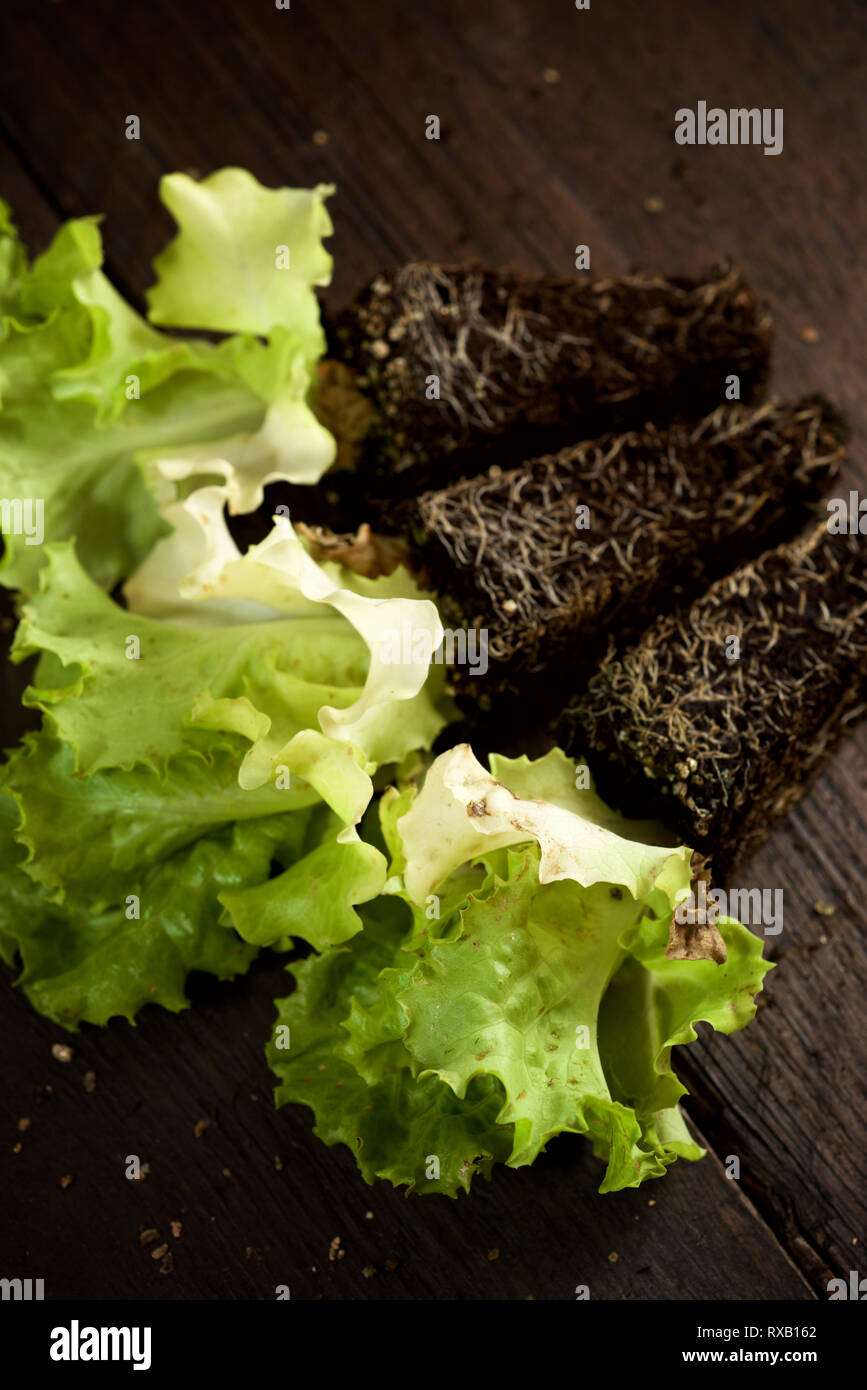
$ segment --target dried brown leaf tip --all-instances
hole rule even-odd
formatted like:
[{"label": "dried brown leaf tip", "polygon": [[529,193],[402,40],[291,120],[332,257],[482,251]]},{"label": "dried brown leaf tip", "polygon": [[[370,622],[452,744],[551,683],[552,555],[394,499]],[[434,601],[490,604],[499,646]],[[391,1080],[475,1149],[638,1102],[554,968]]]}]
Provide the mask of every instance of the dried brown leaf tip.
[{"label": "dried brown leaf tip", "polygon": [[714,900],[707,897],[711,878],[710,863],[704,855],[694,851],[691,861],[692,876],[691,893],[676,909],[670,924],[666,958],[673,960],[709,960],[722,965],[727,959],[726,947],[717,925],[719,910]]},{"label": "dried brown leaf tip", "polygon": [[355,535],[335,533],[324,527],[310,526],[299,522],[294,529],[307,543],[312,558],[318,562],[329,561],[339,564],[366,578],[375,578],[392,574],[401,565],[407,565],[409,561],[409,549],[405,542],[392,538],[374,535],[368,523],[362,524]]},{"label": "dried brown leaf tip", "polygon": [[710,960],[720,964],[725,963],[727,956],[725,944],[714,922],[680,922],[673,916],[669,931],[669,940],[665,954],[668,959],[693,961],[700,960]]},{"label": "dried brown leaf tip", "polygon": [[362,443],[375,419],[375,409],[355,384],[355,374],[348,366],[327,359],[316,368],[317,390],[314,405],[315,413],[321,424],[333,434],[337,442],[337,455],[331,470],[355,468],[359,462]]}]

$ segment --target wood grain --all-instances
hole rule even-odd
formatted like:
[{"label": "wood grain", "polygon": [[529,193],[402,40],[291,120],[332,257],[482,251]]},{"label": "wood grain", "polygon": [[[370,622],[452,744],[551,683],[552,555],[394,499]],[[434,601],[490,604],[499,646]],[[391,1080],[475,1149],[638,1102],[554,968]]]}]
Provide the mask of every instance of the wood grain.
[{"label": "wood grain", "polygon": [[[867,487],[864,323],[867,112],[863,101],[866,10],[853,3],[658,4],[613,0],[585,12],[523,0],[293,4],[290,12],[255,3],[155,3],[128,13],[103,0],[80,6],[12,1],[3,13],[3,192],[38,250],[58,217],[104,211],[109,273],[141,305],[153,256],[172,230],[154,195],[162,172],[243,164],[268,183],[335,181],[335,282],[325,299],[334,308],[382,265],[420,256],[482,260],[570,273],[576,244],[588,242],[597,275],[635,265],[691,273],[732,254],[771,303],[778,333],[773,389],[792,396],[823,388],[849,411],[855,431],[847,486]],[[579,1282],[605,1298],[809,1297],[852,1266],[866,1237],[864,1190],[867,948],[863,899],[867,738],[862,728],[750,867],[744,886],[786,887],[784,932],[768,946],[778,963],[756,1023],[735,1038],[704,1037],[680,1056],[695,1119],[715,1153],[635,1193],[596,1197],[597,1165],[578,1141],[558,1140],[530,1172],[502,1173],[468,1202],[406,1201],[386,1188],[365,1189],[348,1155],[323,1148],[301,1110],[273,1112],[261,1049],[283,973],[271,958],[230,988],[196,982],[196,1008],[177,1018],[146,1011],[139,1029],[87,1030],[69,1067],[50,1058],[57,1031],[8,993],[0,1021],[5,1070],[3,1169],[16,1197],[4,1213],[3,1258],[23,1274],[44,1275],[55,1297],[269,1297],[281,1281],[299,1298],[570,1298]],[[754,148],[680,148],[673,143],[674,110],[700,100],[785,108],[785,151],[775,159]],[[176,1253],[173,1273],[162,1276],[137,1238],[141,1224],[159,1227]],[[140,1185],[122,1178],[123,1156],[134,1151],[152,1164]],[[12,687],[4,686],[6,740],[18,732]],[[741,1183],[726,1180],[719,1158],[741,1157]],[[423,139],[427,114],[441,116],[443,140]],[[125,141],[124,118],[141,116],[142,141]],[[347,1257],[329,1264],[328,1245],[339,1234]],[[831,919],[811,911],[820,898],[836,905]],[[80,1083],[87,1068],[98,1074],[92,1095]],[[170,1219],[185,1223],[179,1242],[168,1237]],[[20,1114],[33,1117],[26,1135],[14,1130]],[[661,214],[644,211],[647,198],[663,199]],[[192,1128],[205,1116],[212,1124],[197,1141]]]},{"label": "wood grain", "polygon": [[[2,1099],[3,1167],[16,1197],[3,1242],[4,1267],[46,1278],[46,1296],[78,1298],[274,1298],[276,1284],[289,1284],[293,1298],[571,1299],[578,1284],[588,1284],[592,1298],[811,1298],[809,1286],[715,1158],[674,1168],[662,1181],[603,1199],[596,1192],[603,1170],[580,1139],[559,1141],[530,1169],[501,1173],[466,1199],[406,1199],[383,1184],[367,1189],[346,1149],[328,1150],[311,1133],[310,1113],[298,1107],[275,1112],[261,1044],[275,1018],[271,999],[287,989],[283,967],[269,956],[244,981],[228,987],[197,981],[194,1008],[177,1018],[148,1008],[135,1031],[126,1024],[84,1030],[71,1063],[61,1065],[50,1054],[59,1031],[32,1013],[22,996],[7,1000],[0,1023],[2,1055],[17,1058]],[[141,1228],[157,1229],[174,1254],[174,1269],[165,1276],[139,1241]],[[151,1168],[141,1183],[125,1179],[125,1161],[133,1153]],[[329,1262],[329,1245],[339,1235],[345,1258]],[[23,1136],[14,1132],[21,1115],[32,1120]],[[83,1090],[86,1072],[95,1072],[95,1091]],[[172,1220],[183,1222],[180,1240],[171,1237]],[[211,1122],[198,1140],[194,1130],[202,1118]],[[12,1138],[22,1140],[22,1153],[10,1156]]]}]

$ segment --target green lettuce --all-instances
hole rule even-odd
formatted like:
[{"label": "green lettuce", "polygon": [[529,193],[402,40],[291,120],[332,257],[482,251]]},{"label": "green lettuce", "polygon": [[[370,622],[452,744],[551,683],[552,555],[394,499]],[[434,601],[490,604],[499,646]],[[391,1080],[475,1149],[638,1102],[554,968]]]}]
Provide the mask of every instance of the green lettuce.
[{"label": "green lettuce", "polygon": [[369,581],[312,561],[285,517],[277,517],[271,537],[240,555],[224,524],[225,488],[199,489],[178,506],[180,524],[130,581],[130,608],[122,608],[86,574],[71,542],[48,544],[36,591],[23,605],[12,658],[39,658],[24,701],[43,713],[43,728],[12,753],[2,773],[10,873],[0,892],[0,947],[22,955],[22,985],[38,1007],[68,1026],[134,1013],[146,1001],[182,1007],[184,978],[191,969],[207,970],[221,977],[244,968],[260,945],[288,946],[300,938],[322,952],[351,938],[362,926],[356,906],[377,896],[385,884],[387,861],[380,849],[360,839],[357,826],[373,795],[373,776],[381,765],[428,747],[442,726],[442,670],[418,659],[391,667],[381,657],[381,636],[408,621],[437,643],[442,630],[436,609],[405,573]]},{"label": "green lettuce", "polygon": [[[608,809],[589,784],[576,787],[575,766],[557,749],[536,762],[493,757],[489,774],[463,745],[437,758],[420,789],[391,790],[383,798],[380,819],[394,859],[386,893],[394,902],[388,933],[364,909],[365,929],[340,950],[292,968],[299,989],[278,1005],[278,1020],[267,1054],[280,1079],[276,1098],[309,1104],[325,1142],[348,1144],[368,1182],[377,1175],[416,1190],[455,1194],[498,1160],[515,1167],[530,1163],[561,1132],[585,1134],[607,1166],[600,1191],[614,1191],[661,1175],[676,1158],[698,1159],[702,1151],[690,1135],[677,1104],[685,1090],[671,1069],[671,1048],[694,1038],[699,1019],[726,1033],[743,1027],[755,1013],[754,998],[766,969],[759,941],[739,923],[724,918],[718,925],[727,949],[726,962],[672,960],[666,954],[672,915],[690,891],[690,849],[653,842],[652,827],[628,822]],[[441,1126],[421,1122],[425,1112],[449,1116]],[[288,1027],[291,1046],[281,1045],[281,1026]]]},{"label": "green lettuce", "polygon": [[[74,538],[82,565],[106,589],[131,573],[167,529],[157,503],[177,494],[179,479],[217,475],[227,483],[231,511],[253,510],[269,481],[315,482],[335,460],[336,442],[314,416],[314,366],[326,347],[314,288],[328,282],[332,263],[321,242],[333,230],[324,203],[332,188],[267,190],[244,171],[227,168],[197,183],[183,175],[166,176],[160,194],[179,223],[179,234],[156,261],[157,281],[150,293],[151,324],[126,303],[102,271],[102,244],[97,217],[84,217],[64,224],[47,250],[29,265],[5,204],[0,203],[0,497],[42,509],[41,531],[48,542]],[[6,548],[0,582],[32,591],[45,553],[34,529],[27,536],[14,518],[4,526]],[[221,342],[163,333],[152,324],[229,332]]]},{"label": "green lettuce", "polygon": [[[260,881],[267,873],[283,828],[278,817],[230,826],[205,836],[150,868],[138,867],[126,876],[116,900],[102,903],[88,889],[69,893],[61,905],[25,871],[26,848],[15,839],[18,810],[14,799],[6,790],[0,796],[0,866],[3,876],[0,897],[0,950],[10,966],[18,955],[22,967],[18,982],[34,1007],[62,1026],[73,1030],[82,1020],[102,1025],[117,1015],[131,1020],[146,1003],[157,1003],[174,1012],[186,1007],[184,983],[190,970],[206,970],[222,980],[245,972],[257,952],[234,932],[218,924],[221,887]],[[50,809],[53,819],[65,811],[62,799]],[[53,820],[42,829],[49,844]],[[101,885],[98,872],[90,882]]]},{"label": "green lettuce", "polygon": [[489,1177],[494,1161],[506,1161],[509,1149],[509,1129],[496,1125],[503,1095],[491,1077],[473,1081],[462,1099],[434,1075],[417,1077],[409,1066],[395,1065],[379,1079],[368,1081],[344,1053],[345,1022],[350,1002],[360,1011],[373,1011],[388,1006],[381,977],[399,954],[406,927],[405,905],[387,896],[362,909],[365,930],[343,947],[290,966],[298,988],[278,1005],[278,1018],[268,1048],[269,1061],[281,1080],[275,1094],[278,1105],[297,1101],[312,1107],[316,1116],[315,1132],[325,1143],[349,1145],[367,1182],[379,1177],[415,1190],[455,1195],[458,1188],[468,1191],[473,1174],[480,1172]]}]

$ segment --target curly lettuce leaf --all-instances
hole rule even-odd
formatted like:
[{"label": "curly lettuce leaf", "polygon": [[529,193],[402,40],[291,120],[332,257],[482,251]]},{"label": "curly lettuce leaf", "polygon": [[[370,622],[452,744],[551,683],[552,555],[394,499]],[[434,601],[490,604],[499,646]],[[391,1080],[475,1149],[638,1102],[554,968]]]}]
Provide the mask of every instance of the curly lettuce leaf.
[{"label": "curly lettuce leaf", "polygon": [[218,922],[220,890],[257,881],[268,874],[277,819],[234,826],[206,836],[151,868],[129,873],[122,896],[97,906],[85,891],[61,906],[51,901],[46,890],[24,871],[25,850],[13,838],[18,811],[11,796],[0,793],[0,938],[8,964],[20,955],[22,970],[17,982],[35,1008],[65,1028],[73,1029],[83,1022],[104,1024],[117,1015],[132,1021],[143,1006],[153,1002],[175,1012],[188,1006],[183,986],[190,971],[203,970],[225,980],[246,971],[257,950]]},{"label": "curly lettuce leaf", "polygon": [[[570,878],[587,888],[600,881],[623,885],[637,900],[645,897],[655,885],[673,893],[673,907],[689,892],[691,849],[647,844],[640,839],[628,839],[611,826],[629,827],[607,809],[592,790],[581,791],[572,786],[567,799],[560,764],[566,757],[558,750],[549,755],[548,776],[556,776],[561,794],[555,801],[523,796],[512,790],[510,783],[522,789],[527,777],[527,758],[512,760],[499,757],[494,764],[501,779],[481,767],[466,743],[437,758],[427,775],[423,790],[397,825],[407,863],[403,874],[410,899],[420,902],[457,867],[481,853],[535,839],[540,847],[540,883]],[[537,790],[538,776],[527,790]]]},{"label": "curly lettuce leaf", "polygon": [[[336,1078],[352,1091],[353,1108],[390,1087],[401,1096],[435,1081],[473,1109],[480,1085],[491,1104],[499,1096],[481,1152],[515,1167],[530,1163],[562,1131],[585,1134],[607,1166],[600,1191],[619,1190],[662,1175],[675,1159],[702,1156],[677,1107],[684,1090],[671,1068],[672,1047],[693,1040],[700,1019],[727,1033],[745,1025],[755,1012],[754,998],[766,969],[758,939],[735,921],[719,923],[727,948],[726,962],[671,960],[666,956],[670,919],[689,887],[689,850],[655,843],[660,828],[626,821],[606,807],[590,786],[575,788],[575,767],[557,750],[536,761],[491,758],[493,775],[485,773],[464,746],[442,755],[429,769],[423,787],[388,792],[381,802],[383,834],[393,857],[386,891],[407,907],[402,938],[392,933],[390,960],[380,951],[377,984],[356,989],[351,976],[332,975],[331,1038],[313,1079],[291,1070],[292,1086],[277,1098],[303,1100],[321,1116]],[[444,1190],[419,1176],[441,1152],[433,1142],[424,1155],[396,1146],[389,1179],[425,1190]],[[325,1127],[329,1142],[359,1142],[346,1115],[338,1132]],[[297,1023],[304,1015],[305,1002],[294,995],[288,1004]],[[270,1060],[282,1078],[289,1063],[273,1048]],[[351,949],[362,952],[364,932]]]},{"label": "curly lettuce leaf", "polygon": [[374,900],[382,891],[386,877],[386,861],[378,849],[360,839],[341,839],[341,818],[322,805],[314,815],[312,843],[283,872],[258,885],[220,892],[220,900],[234,929],[248,942],[277,949],[289,949],[294,938],[304,939],[320,953],[345,942],[362,928],[356,905]]},{"label": "curly lettuce leaf", "polygon": [[[103,1021],[106,1007],[129,1016],[147,999],[180,1008],[184,975],[193,968],[226,974],[222,953],[235,965],[263,943],[285,949],[298,938],[324,951],[351,938],[362,926],[356,908],[381,893],[388,864],[381,850],[360,840],[356,827],[370,801],[378,759],[399,761],[408,748],[428,743],[441,726],[423,662],[386,670],[378,660],[379,626],[417,616],[435,630],[440,622],[431,603],[402,593],[396,577],[343,590],[336,566],[327,573],[312,561],[285,522],[268,544],[240,557],[225,532],[217,536],[218,566],[205,557],[186,585],[181,622],[122,609],[85,574],[70,542],[49,546],[38,592],[25,604],[13,652],[17,661],[38,653],[38,666],[25,700],[43,711],[43,731],[27,737],[3,770],[3,784],[18,817],[9,834],[17,855],[9,893],[33,904],[27,927],[7,932],[0,921],[0,951],[22,953],[25,983],[38,1007],[66,1020]],[[137,930],[150,983],[145,997],[133,972]],[[228,608],[209,606],[212,589],[221,592],[225,570]],[[125,908],[130,894],[141,902],[141,916],[128,923]],[[116,977],[116,987],[99,994],[102,969]],[[226,851],[225,872],[216,865],[217,846]],[[408,716],[392,717],[398,701]]]},{"label": "curly lettuce leaf", "polygon": [[644,919],[629,941],[628,956],[606,991],[599,1017],[600,1043],[612,1092],[644,1113],[671,1110],[686,1091],[671,1070],[672,1047],[696,1040],[695,1021],[707,1022],[718,1032],[728,1034],[744,1028],[756,1014],[755,997],[770,965],[762,960],[762,942],[734,919],[722,918],[719,926],[726,945],[726,961],[676,960],[666,954],[667,937],[661,920]]},{"label": "curly lettuce leaf", "polygon": [[[25,605],[13,648],[14,661],[44,653],[24,702],[43,711],[50,731],[74,747],[76,772],[89,774],[107,767],[160,762],[182,750],[199,747],[203,733],[240,735],[250,744],[238,774],[241,787],[252,791],[277,777],[281,768],[309,783],[352,824],[359,819],[373,792],[369,774],[381,763],[401,760],[411,749],[429,746],[444,723],[426,661],[387,666],[378,657],[380,629],[413,620],[437,636],[441,629],[436,609],[429,601],[394,595],[392,581],[381,599],[339,587],[339,579],[311,561],[286,520],[279,519],[272,537],[240,557],[218,512],[201,514],[209,518],[219,557],[205,557],[187,584],[184,616],[201,617],[201,626],[169,621],[120,608],[85,575],[70,544],[47,547],[47,567],[38,593]],[[148,607],[147,572],[131,588],[131,598]],[[162,580],[175,574],[172,561],[151,571]],[[228,610],[210,602],[213,594],[229,596]],[[265,621],[241,621],[252,614]]]},{"label": "curly lettuce leaf", "polygon": [[[217,343],[162,333],[125,302],[104,274],[98,218],[86,217],[63,224],[46,252],[29,265],[4,204],[0,224],[0,495],[42,508],[40,528],[48,542],[73,538],[86,571],[106,589],[131,572],[166,530],[156,503],[176,491],[176,479],[213,474],[226,478],[231,510],[244,511],[258,506],[268,481],[316,482],[336,458],[336,443],[314,414],[315,364],[325,347],[314,287],[327,282],[331,262],[320,241],[332,230],[323,202],[328,190],[266,190],[240,171],[226,169],[197,185],[182,175],[164,181],[163,193],[191,224],[161,257],[152,298],[162,323],[218,327],[236,335]],[[44,554],[35,529],[29,534],[7,534],[0,582],[32,591]],[[276,269],[274,253],[262,264],[267,237],[280,228],[293,243],[292,269]],[[215,274],[210,257],[229,257]],[[211,209],[203,224],[199,215],[203,203]],[[209,291],[212,312],[200,300]]]},{"label": "curly lettuce leaf", "polygon": [[23,274],[26,269],[26,254],[15,229],[9,205],[0,197],[0,315],[4,315],[16,304]]},{"label": "curly lettuce leaf", "polygon": [[[658,1112],[673,1109],[683,1091],[670,1069],[671,1046],[695,1038],[693,1024],[700,1019],[732,1031],[750,1019],[763,972],[760,942],[736,923],[724,923],[721,931],[734,957],[721,967],[709,962],[670,962],[665,956],[669,919],[646,917],[646,907],[617,884],[539,883],[539,850],[510,853],[510,877],[484,901],[471,901],[461,918],[462,934],[454,940],[433,940],[420,954],[420,963],[395,995],[405,1015],[404,1044],[419,1066],[445,1080],[460,1097],[473,1077],[492,1074],[502,1082],[506,1101],[497,1121],[514,1124],[514,1146],[507,1162],[515,1167],[532,1161],[552,1136],[565,1131],[589,1134],[597,1154],[609,1160],[602,1191],[616,1190],[661,1174],[674,1156],[659,1131]],[[633,1020],[620,1005],[632,980],[620,979],[634,951],[649,951],[656,964],[644,1013]],[[637,1070],[654,1075],[657,1086],[638,1085]],[[609,1079],[613,1070],[618,1078],[613,1091]]]},{"label": "curly lettuce leaf", "polygon": [[[326,738],[359,747],[372,765],[400,761],[412,750],[429,746],[446,721],[438,706],[443,683],[441,667],[431,668],[426,655],[392,663],[385,658],[386,635],[406,628],[426,636],[428,655],[440,644],[443,630],[435,604],[421,592],[406,571],[367,581],[334,564],[314,562],[285,516],[276,516],[271,534],[241,557],[228,531],[224,517],[225,489],[209,486],[167,510],[175,526],[171,536],[161,543],[125,588],[130,608],[185,626],[201,613],[231,623],[261,614],[284,615],[303,634],[308,622],[332,611],[344,620],[338,631],[355,629],[366,652],[367,669],[362,688],[349,699],[319,704],[318,722]],[[203,698],[196,710],[196,720],[246,734],[253,744],[244,773],[250,783],[288,756],[291,726],[269,716],[268,725],[253,718],[261,709],[252,694],[248,703],[232,705]],[[285,700],[291,713],[291,690]]]},{"label": "curly lettuce leaf", "polygon": [[[24,968],[19,982],[36,1008],[70,1028],[82,1021],[104,1023],[117,1014],[132,1019],[144,1004],[154,1002],[173,1010],[185,1007],[184,980],[192,969],[227,978],[246,969],[262,943],[286,948],[297,938],[321,949],[352,936],[362,926],[354,906],[376,896],[385,880],[386,860],[373,845],[337,842],[341,822],[313,793],[265,788],[251,794],[238,788],[237,771],[242,752],[229,741],[205,754],[172,759],[161,776],[146,768],[112,769],[81,778],[73,775],[71,748],[43,735],[30,736],[5,766],[0,797],[0,954],[10,965],[18,952]],[[273,905],[279,917],[271,935]]]},{"label": "curly lettuce leaf", "polygon": [[181,172],[163,177],[159,195],[178,223],[179,233],[153,263],[159,279],[148,295],[150,319],[156,324],[266,336],[275,325],[290,324],[314,360],[325,350],[314,287],[330,283],[333,260],[321,244],[334,230],[324,202],[334,191],[333,185],[320,185],[313,190],[267,189],[242,168],[225,168],[198,182]]},{"label": "curly lettuce leaf", "polygon": [[24,606],[12,653],[13,660],[23,661],[35,653],[49,653],[54,660],[40,662],[24,703],[44,711],[47,727],[75,748],[77,772],[91,773],[108,766],[131,766],[140,761],[157,763],[196,742],[190,724],[198,697],[243,698],[249,691],[283,693],[295,714],[294,728],[308,728],[316,722],[316,712],[326,698],[351,698],[364,683],[365,647],[352,629],[327,611],[302,623],[280,619],[229,626],[180,627],[122,609],[86,576],[70,543],[47,547],[47,566],[39,592]]},{"label": "curly lettuce leaf", "polygon": [[123,897],[132,882],[196,840],[230,826],[272,817],[288,833],[302,834],[308,809],[319,801],[311,788],[266,786],[252,793],[238,786],[238,767],[243,753],[238,741],[225,740],[170,759],[160,771],[148,766],[103,769],[85,777],[76,774],[72,747],[43,733],[27,736],[3,769],[2,782],[17,804],[20,820],[14,837],[29,850],[25,871],[57,901],[80,898],[98,909]]},{"label": "curly lettuce leaf", "polygon": [[[63,225],[48,250],[20,274],[13,303],[7,303],[0,340],[0,491],[4,496],[42,503],[44,536],[47,540],[76,536],[81,557],[98,582],[108,587],[133,568],[165,528],[135,460],[141,451],[218,437],[228,429],[251,428],[262,418],[262,404],[244,381],[237,381],[223,352],[209,343],[185,343],[157,334],[126,305],[101,272],[102,249],[96,219],[84,218]],[[42,549],[27,536],[8,534],[0,579],[7,585],[31,588],[42,561]]]},{"label": "curly lettuce leaf", "polygon": [[417,1080],[406,1066],[393,1069],[374,1085],[369,1085],[340,1054],[345,1009],[350,998],[373,1009],[381,996],[380,972],[392,961],[406,927],[405,908],[396,900],[382,899],[363,912],[364,928],[347,946],[287,967],[297,983],[296,992],[277,1002],[278,1016],[266,1054],[281,1082],[274,1093],[278,1105],[297,1101],[312,1108],[316,1116],[315,1133],[327,1144],[349,1146],[367,1183],[380,1177],[413,1190],[456,1196],[459,1190],[468,1191],[474,1173],[489,1176],[494,1161],[502,1161],[508,1151],[508,1133],[494,1123],[503,1099],[496,1083],[486,1079],[474,1084],[462,1101],[435,1076]]},{"label": "curly lettuce leaf", "polygon": [[216,447],[190,446],[159,455],[152,467],[162,478],[178,481],[213,472],[224,479],[230,513],[250,512],[262,503],[266,484],[280,480],[314,484],[335,461],[337,444],[310,408],[316,362],[326,349],[314,287],[329,284],[333,262],[321,242],[334,231],[324,201],[335,189],[321,184],[313,190],[265,189],[245,170],[228,167],[197,183],[184,174],[167,175],[160,183],[160,196],[178,223],[179,233],[153,263],[159,279],[148,295],[151,321],[163,325],[257,335],[269,339],[269,350],[238,360],[238,370],[268,405],[258,430],[225,437]]}]

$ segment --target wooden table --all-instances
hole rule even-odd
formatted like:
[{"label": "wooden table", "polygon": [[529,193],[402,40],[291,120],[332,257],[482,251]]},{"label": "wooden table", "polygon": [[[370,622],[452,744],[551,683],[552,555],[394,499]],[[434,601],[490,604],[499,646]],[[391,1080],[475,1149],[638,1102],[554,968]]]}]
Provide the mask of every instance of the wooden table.
[{"label": "wooden table", "polygon": [[[770,301],[778,329],[774,388],[790,395],[823,388],[850,412],[855,431],[847,488],[867,484],[862,445],[867,414],[864,260],[867,12],[856,0],[656,3],[596,0],[583,12],[566,0],[293,1],[289,10],[259,3],[152,0],[147,6],[8,0],[3,13],[2,189],[34,250],[42,249],[61,218],[102,211],[109,275],[140,306],[151,260],[172,229],[155,196],[161,173],[242,164],[268,184],[335,181],[332,309],[380,266],[415,257],[483,259],[569,275],[577,243],[590,244],[593,270],[603,275],[633,266],[693,272],[731,253]],[[749,868],[749,885],[785,888],[785,929],[766,949],[776,960],[756,1023],[733,1039],[706,1033],[679,1058],[692,1097],[685,1108],[710,1155],[636,1191],[598,1197],[600,1168],[579,1139],[559,1138],[529,1171],[502,1171],[467,1200],[411,1199],[359,1179],[349,1154],[316,1141],[305,1109],[273,1110],[263,1044],[286,980],[279,959],[265,955],[247,978],[225,987],[197,977],[186,1015],[146,1010],[138,1027],[84,1028],[68,1065],[50,1054],[62,1034],[6,989],[2,1009],[2,1272],[45,1277],[48,1298],[273,1298],[276,1284],[289,1284],[293,1298],[440,1299],[572,1298],[579,1283],[606,1299],[824,1298],[827,1279],[864,1266],[867,1038],[864,861],[867,738],[862,728]],[[684,148],[674,144],[674,110],[698,103],[785,108],[785,152],[775,158],[753,147]],[[164,1275],[138,1238],[142,1227],[156,1227],[173,1247],[174,1268]],[[8,672],[5,741],[23,727]],[[151,1166],[145,1182],[124,1179],[124,1157],[135,1152]],[[126,115],[140,116],[141,141],[124,138]],[[442,139],[424,139],[427,115],[440,115]],[[725,1177],[726,1156],[740,1158],[740,1181]],[[831,918],[813,911],[818,899],[835,905]],[[334,1236],[346,1258],[328,1260]]]}]

